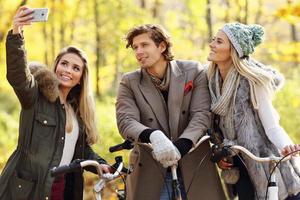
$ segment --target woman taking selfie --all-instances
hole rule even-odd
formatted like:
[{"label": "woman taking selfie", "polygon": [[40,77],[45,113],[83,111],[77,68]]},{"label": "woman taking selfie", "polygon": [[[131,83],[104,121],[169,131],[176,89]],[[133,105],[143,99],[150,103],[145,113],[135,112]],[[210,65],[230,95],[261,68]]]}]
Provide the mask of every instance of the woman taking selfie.
[{"label": "woman taking selfie", "polygon": [[[272,69],[250,58],[249,54],[253,53],[255,46],[261,43],[264,32],[263,28],[258,25],[246,25],[239,23],[230,23],[224,25],[217,33],[210,44],[210,52],[208,58],[210,62],[208,69],[209,88],[212,100],[211,110],[214,114],[214,129],[222,134],[227,143],[241,145],[257,156],[261,157],[278,156],[285,155],[299,148],[299,144],[295,146],[284,130],[279,124],[279,117],[272,104],[272,95],[279,86],[283,79],[279,74]],[[242,161],[236,156],[230,164],[227,160],[223,160],[217,164],[224,170],[223,176],[226,182],[232,184],[239,198],[243,200],[251,199],[265,199],[265,194],[267,186],[267,179],[269,176],[269,168],[268,164],[262,164],[242,155]],[[300,200],[300,176],[299,161],[294,158],[289,161],[281,163],[276,175],[279,189],[279,199]]]},{"label": "woman taking selfie", "polygon": [[[66,174],[60,177],[54,178],[50,176],[49,170],[54,167],[68,164],[76,159],[90,159],[97,160],[101,165],[103,173],[108,172],[110,169],[104,160],[92,151],[90,145],[96,143],[97,139],[97,133],[94,114],[94,104],[89,85],[88,63],[86,58],[82,51],[75,47],[67,47],[61,50],[54,62],[54,73],[41,66],[31,66],[32,72],[30,72],[27,62],[24,40],[22,29],[24,25],[30,25],[32,17],[32,10],[25,6],[19,8],[14,18],[13,25],[13,30],[9,31],[6,42],[7,68],[7,78],[10,84],[13,88],[20,102],[22,110],[20,115],[19,134],[18,146],[8,161],[0,177],[0,199],[4,200],[12,199],[16,200],[21,199],[30,199],[34,200],[47,199],[55,200],[70,199],[74,200],[83,198],[83,181],[82,170]],[[96,173],[94,168],[87,169]]]}]

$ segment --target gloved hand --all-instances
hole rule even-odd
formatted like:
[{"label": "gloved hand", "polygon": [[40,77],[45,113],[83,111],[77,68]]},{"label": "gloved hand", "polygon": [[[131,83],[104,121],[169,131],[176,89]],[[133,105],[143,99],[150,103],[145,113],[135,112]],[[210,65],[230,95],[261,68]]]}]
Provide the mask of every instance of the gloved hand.
[{"label": "gloved hand", "polygon": [[157,131],[152,132],[149,138],[153,148],[153,155],[154,159],[155,159],[162,164],[165,168],[176,164],[181,157],[181,156],[178,150],[173,144],[165,135],[164,133],[159,130],[155,130]]}]

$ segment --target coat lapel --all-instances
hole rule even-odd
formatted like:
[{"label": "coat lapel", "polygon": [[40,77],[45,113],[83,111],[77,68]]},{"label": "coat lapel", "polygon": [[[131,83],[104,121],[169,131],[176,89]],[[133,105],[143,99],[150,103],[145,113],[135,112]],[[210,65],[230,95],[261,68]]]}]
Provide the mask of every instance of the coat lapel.
[{"label": "coat lapel", "polygon": [[142,76],[141,81],[139,87],[144,97],[149,104],[153,111],[160,125],[162,126],[164,130],[163,130],[167,135],[169,132],[169,128],[167,114],[167,109],[166,105],[165,105],[161,95],[157,89],[156,89],[149,76],[144,69],[141,70]]},{"label": "coat lapel", "polygon": [[171,68],[171,73],[169,90],[168,99],[169,120],[170,130],[170,134],[172,138],[177,138],[178,134],[178,127],[179,119],[181,112],[181,107],[183,99],[184,93],[185,78],[185,74],[181,71],[176,62],[177,61],[172,61],[170,62]]}]

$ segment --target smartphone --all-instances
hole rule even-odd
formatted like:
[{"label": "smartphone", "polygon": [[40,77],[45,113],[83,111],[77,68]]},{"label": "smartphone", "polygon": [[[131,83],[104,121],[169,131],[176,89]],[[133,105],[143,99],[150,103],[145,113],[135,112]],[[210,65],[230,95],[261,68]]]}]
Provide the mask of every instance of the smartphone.
[{"label": "smartphone", "polygon": [[47,8],[33,8],[32,10],[34,11],[32,15],[33,15],[33,19],[30,21],[35,22],[43,22],[47,21],[48,17],[48,15],[49,9]]}]

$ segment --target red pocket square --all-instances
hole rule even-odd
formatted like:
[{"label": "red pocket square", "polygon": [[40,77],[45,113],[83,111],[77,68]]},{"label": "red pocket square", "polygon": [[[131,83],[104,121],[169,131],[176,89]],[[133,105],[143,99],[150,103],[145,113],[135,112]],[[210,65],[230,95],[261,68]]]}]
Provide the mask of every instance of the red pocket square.
[{"label": "red pocket square", "polygon": [[193,88],[193,81],[190,81],[185,85],[184,90],[184,96],[188,94],[188,92],[192,90]]}]

